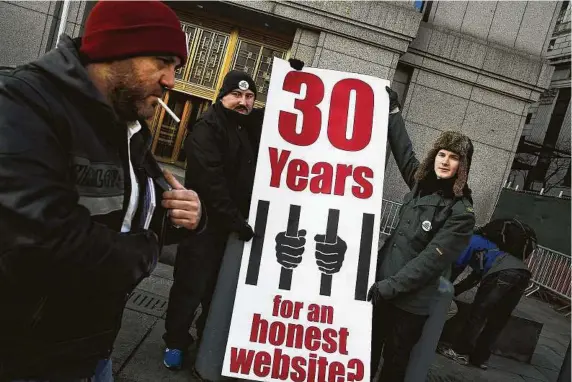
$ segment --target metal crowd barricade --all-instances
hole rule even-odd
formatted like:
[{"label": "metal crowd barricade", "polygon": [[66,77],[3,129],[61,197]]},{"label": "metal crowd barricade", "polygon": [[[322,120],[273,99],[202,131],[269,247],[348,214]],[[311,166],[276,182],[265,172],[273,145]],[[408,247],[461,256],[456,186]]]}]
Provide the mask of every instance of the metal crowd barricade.
[{"label": "metal crowd barricade", "polygon": [[399,219],[399,210],[402,204],[403,203],[394,202],[383,198],[382,203],[380,233],[386,235],[390,235],[396,227]]},{"label": "metal crowd barricade", "polygon": [[396,228],[399,220],[399,211],[402,204],[400,203],[391,201],[386,199],[382,199],[382,205],[380,223],[378,250],[381,248],[387,239]]},{"label": "metal crowd barricade", "polygon": [[[532,273],[532,284],[525,295],[529,296],[537,292],[542,289],[549,293],[564,299],[570,303],[572,299],[572,269],[571,256],[542,246],[539,246],[527,260],[527,264]],[[383,199],[381,215],[380,236],[380,240],[385,240],[393,231],[396,227],[399,219],[399,210],[402,204],[394,201]]]},{"label": "metal crowd barricade", "polygon": [[532,274],[532,280],[533,286],[528,290],[526,295],[529,296],[542,289],[561,298],[567,300],[570,304],[572,291],[571,285],[572,279],[572,271],[571,256],[541,246],[538,247],[527,260],[527,264]]}]

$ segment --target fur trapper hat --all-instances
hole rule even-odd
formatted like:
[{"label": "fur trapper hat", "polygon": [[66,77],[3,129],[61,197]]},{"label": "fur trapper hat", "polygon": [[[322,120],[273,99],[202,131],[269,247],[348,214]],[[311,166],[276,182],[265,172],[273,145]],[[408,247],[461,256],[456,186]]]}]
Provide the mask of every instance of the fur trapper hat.
[{"label": "fur trapper hat", "polygon": [[434,163],[437,153],[442,149],[456,153],[460,158],[459,165],[453,187],[453,192],[455,196],[459,197],[463,195],[463,191],[467,183],[473,152],[473,145],[471,141],[466,135],[453,131],[447,131],[442,133],[436,141],[424,160],[420,165],[415,175],[416,182],[420,182],[428,177],[427,176],[434,171]]}]

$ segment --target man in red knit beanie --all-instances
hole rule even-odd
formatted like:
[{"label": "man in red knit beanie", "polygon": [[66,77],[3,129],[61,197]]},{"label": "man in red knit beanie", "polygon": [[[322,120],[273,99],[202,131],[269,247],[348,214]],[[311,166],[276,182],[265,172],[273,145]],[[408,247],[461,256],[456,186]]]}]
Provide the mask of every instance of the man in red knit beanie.
[{"label": "man in red knit beanie", "polygon": [[173,87],[175,69],[187,61],[187,43],[176,14],[161,1],[101,1],[94,6],[86,22],[84,37],[75,40],[63,35],[58,47],[36,61],[7,72],[0,72],[0,300],[3,304],[0,319],[0,381],[112,381],[110,354],[119,329],[127,295],[155,268],[161,247],[169,239],[177,241],[205,228],[206,218],[200,200],[194,191],[186,189],[169,173],[163,173],[150,152],[152,138],[144,120],[152,116],[164,89]]},{"label": "man in red knit beanie", "polygon": [[174,84],[174,69],[179,66],[185,64],[187,57],[186,37],[180,26],[177,16],[169,7],[159,1],[99,1],[94,7],[86,22],[84,35],[81,41],[80,52],[93,82],[100,91],[106,95],[119,116],[126,119],[146,119],[152,117],[157,100],[162,94],[163,88],[172,88]]}]

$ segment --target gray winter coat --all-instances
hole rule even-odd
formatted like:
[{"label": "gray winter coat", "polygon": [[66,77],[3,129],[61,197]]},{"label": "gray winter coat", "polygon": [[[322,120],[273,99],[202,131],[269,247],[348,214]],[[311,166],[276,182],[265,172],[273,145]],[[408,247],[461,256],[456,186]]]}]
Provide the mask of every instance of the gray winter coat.
[{"label": "gray winter coat", "polygon": [[399,221],[398,226],[379,251],[376,280],[382,297],[399,308],[408,312],[421,315],[428,315],[434,300],[437,296],[439,277],[448,273],[451,266],[468,244],[474,229],[475,219],[470,196],[466,195],[461,197],[447,196],[441,193],[434,193],[421,196],[419,183],[415,181],[414,176],[419,166],[419,162],[416,158],[400,112],[389,115],[389,128],[388,139],[396,161],[404,180],[411,190],[405,197],[399,213]]}]

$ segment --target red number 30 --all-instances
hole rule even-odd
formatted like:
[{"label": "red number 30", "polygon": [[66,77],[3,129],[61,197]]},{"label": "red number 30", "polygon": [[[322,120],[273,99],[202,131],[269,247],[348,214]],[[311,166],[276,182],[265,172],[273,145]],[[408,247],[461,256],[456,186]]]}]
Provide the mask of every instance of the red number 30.
[{"label": "red number 30", "polygon": [[[328,139],[333,146],[344,151],[359,151],[365,148],[370,142],[372,133],[374,94],[372,88],[366,83],[357,79],[344,79],[335,84],[331,96],[327,131]],[[320,133],[322,112],[317,106],[324,98],[324,85],[319,77],[308,72],[291,71],[285,77],[283,89],[300,95],[302,83],[306,85],[306,96],[302,99],[297,99],[294,103],[294,107],[302,113],[302,126],[300,133],[296,131],[297,114],[284,111],[280,111],[279,118],[279,133],[287,142],[300,146],[309,146],[316,142]],[[355,91],[355,108],[352,137],[347,138],[347,131],[350,97],[351,91]]]}]

